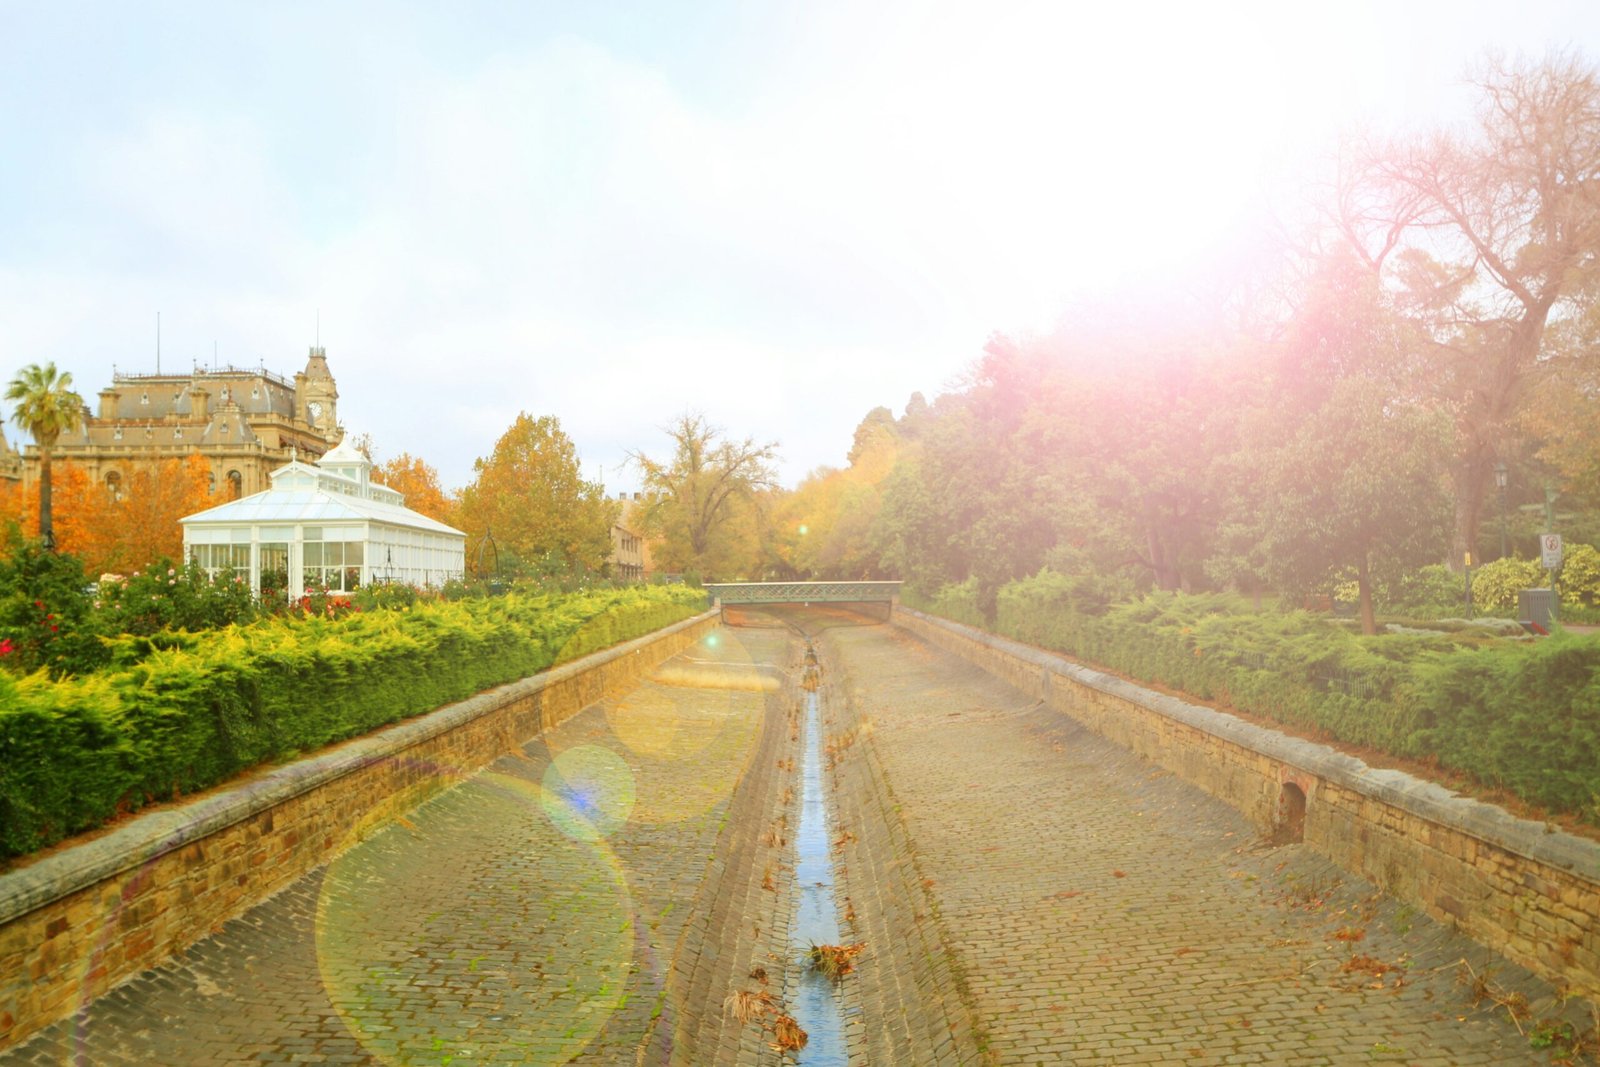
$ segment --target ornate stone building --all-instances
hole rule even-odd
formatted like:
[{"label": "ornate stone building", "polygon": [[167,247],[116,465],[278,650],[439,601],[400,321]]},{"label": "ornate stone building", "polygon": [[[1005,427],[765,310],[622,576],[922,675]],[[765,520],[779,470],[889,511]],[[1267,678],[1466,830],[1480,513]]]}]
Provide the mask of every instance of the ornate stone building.
[{"label": "ornate stone building", "polygon": [[[292,381],[261,368],[197,368],[185,374],[114,374],[112,384],[99,392],[97,409],[86,408],[82,428],[60,438],[53,452],[54,461],[75,463],[116,493],[126,485],[132,469],[140,465],[199,453],[209,462],[213,485],[235,499],[270,488],[269,472],[297,458],[315,462],[343,436],[337,420],[337,389],[322,347],[312,347],[305,368]],[[30,491],[36,485],[38,467],[37,447],[29,443],[15,470]],[[0,478],[6,477],[9,449],[0,441]]]},{"label": "ornate stone building", "polygon": [[4,432],[0,429],[0,486],[10,483],[20,482],[23,477],[23,463],[22,456],[12,448],[6,439]]}]

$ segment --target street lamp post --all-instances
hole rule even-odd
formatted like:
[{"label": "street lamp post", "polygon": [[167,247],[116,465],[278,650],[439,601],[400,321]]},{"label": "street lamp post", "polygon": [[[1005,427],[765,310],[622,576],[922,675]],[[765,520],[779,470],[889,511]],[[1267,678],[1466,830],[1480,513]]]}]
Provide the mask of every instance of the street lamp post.
[{"label": "street lamp post", "polygon": [[1500,513],[1500,557],[1505,558],[1507,554],[1506,490],[1508,485],[1508,471],[1504,462],[1496,464],[1494,469]]}]

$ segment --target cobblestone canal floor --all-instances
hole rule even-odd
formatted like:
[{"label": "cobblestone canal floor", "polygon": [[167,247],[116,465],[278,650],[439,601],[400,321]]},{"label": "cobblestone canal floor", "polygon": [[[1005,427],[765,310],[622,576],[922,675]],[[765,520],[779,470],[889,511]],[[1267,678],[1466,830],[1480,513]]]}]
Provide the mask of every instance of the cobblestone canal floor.
[{"label": "cobblestone canal floor", "polygon": [[[1232,809],[966,664],[891,627],[830,629],[825,641],[841,708],[837,729],[869,737],[890,809],[904,819],[923,896],[914,906],[932,914],[953,958],[985,1057],[998,1064],[1359,1064],[1480,1065],[1555,1062],[1560,1050],[1536,1049],[1536,1016],[1561,1008],[1548,986],[1462,936],[1389,900],[1297,844],[1272,848]],[[1490,999],[1474,1005],[1470,979],[1487,972],[1500,993],[1527,997],[1534,1016],[1519,1023]]]},{"label": "cobblestone canal floor", "polygon": [[[840,613],[749,616],[666,664],[640,689],[594,706],[394,823],[350,828],[353,844],[339,859],[24,1045],[0,1054],[0,1067],[41,1064],[768,1064],[822,1062],[841,1050],[778,1051],[776,1024],[805,977],[790,931],[795,898],[793,837],[799,821],[803,629],[815,637],[841,937],[862,947],[839,987],[850,1064],[1509,1064],[1558,1062],[1530,1040],[1539,1015],[1556,1009],[1550,988],[1437,923],[1393,903],[1298,845],[1267,844],[1234,811],[989,677],[889,626],[844,624]],[[1476,974],[1528,999],[1534,1014],[1519,1023],[1461,980]]]}]

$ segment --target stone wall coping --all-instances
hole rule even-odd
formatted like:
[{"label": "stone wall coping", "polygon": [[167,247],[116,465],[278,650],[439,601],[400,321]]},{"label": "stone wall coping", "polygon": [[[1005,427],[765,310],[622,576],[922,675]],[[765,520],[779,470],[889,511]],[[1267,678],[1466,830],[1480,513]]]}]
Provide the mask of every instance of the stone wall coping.
[{"label": "stone wall coping", "polygon": [[1452,792],[1445,787],[1398,770],[1377,768],[1324,744],[1296,738],[1222,712],[1144,688],[1127,680],[1078,664],[1064,656],[901,605],[900,612],[1094,689],[1120,698],[1333,783],[1507,851],[1600,882],[1600,843],[1554,828],[1549,824],[1518,818],[1499,806]]},{"label": "stone wall coping", "polygon": [[388,759],[514,701],[618,659],[635,654],[656,641],[718,617],[709,610],[643,636],[484,692],[338,745],[337,749],[280,766],[242,783],[183,802],[175,807],[138,816],[126,825],[93,840],[71,846],[28,865],[0,875],[0,925],[79,890],[139,866],[336,779]]}]

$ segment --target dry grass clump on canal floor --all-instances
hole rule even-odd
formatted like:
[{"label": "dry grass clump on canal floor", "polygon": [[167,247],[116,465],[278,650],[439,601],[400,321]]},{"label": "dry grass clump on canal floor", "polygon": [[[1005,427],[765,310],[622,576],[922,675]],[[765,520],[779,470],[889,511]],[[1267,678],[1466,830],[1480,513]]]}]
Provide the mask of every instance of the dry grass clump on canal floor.
[{"label": "dry grass clump on canal floor", "polygon": [[811,968],[829,981],[837,983],[854,970],[853,960],[864,950],[864,942],[858,942],[851,945],[812,945],[807,955]]},{"label": "dry grass clump on canal floor", "polygon": [[801,1051],[808,1043],[808,1036],[793,1017],[779,1010],[776,998],[767,990],[742,990],[729,994],[724,1003],[724,1009],[742,1024],[757,1021],[772,1035],[771,1048],[781,1052]]}]

